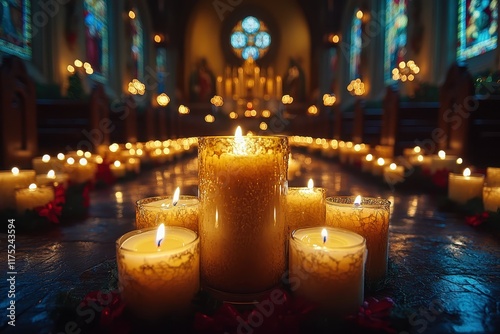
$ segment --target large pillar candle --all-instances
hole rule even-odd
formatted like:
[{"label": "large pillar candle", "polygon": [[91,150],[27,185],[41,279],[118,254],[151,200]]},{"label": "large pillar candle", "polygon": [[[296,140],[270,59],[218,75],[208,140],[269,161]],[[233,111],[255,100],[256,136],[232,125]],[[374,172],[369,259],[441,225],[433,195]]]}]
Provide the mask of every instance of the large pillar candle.
[{"label": "large pillar candle", "polygon": [[209,289],[225,292],[237,299],[242,299],[266,291],[278,283],[286,265],[285,254],[285,222],[284,211],[288,156],[289,152],[287,137],[277,136],[243,136],[239,133],[235,136],[199,138],[199,175],[200,221],[199,229],[201,244],[201,272],[202,284]]},{"label": "large pillar candle", "polygon": [[365,238],[368,251],[366,267],[366,281],[370,285],[384,278],[387,272],[388,256],[388,235],[389,223],[390,203],[387,199],[376,198],[360,197],[356,198],[353,196],[335,196],[326,199],[327,206],[326,221],[326,225],[350,230],[359,234]]},{"label": "large pillar candle", "polygon": [[181,227],[167,226],[163,238],[161,234],[161,228],[152,228],[137,230],[127,233],[118,239],[116,243],[116,252],[120,292],[128,308],[138,317],[148,319],[157,319],[166,315],[186,314],[189,310],[193,298],[199,290],[199,238],[195,232]]},{"label": "large pillar candle", "polygon": [[290,278],[300,279],[299,283],[293,289],[294,294],[318,305],[318,310],[326,315],[342,317],[346,315],[355,314],[364,301],[364,269],[366,249],[365,240],[362,236],[347,230],[328,227],[313,227],[295,230],[290,239]]}]

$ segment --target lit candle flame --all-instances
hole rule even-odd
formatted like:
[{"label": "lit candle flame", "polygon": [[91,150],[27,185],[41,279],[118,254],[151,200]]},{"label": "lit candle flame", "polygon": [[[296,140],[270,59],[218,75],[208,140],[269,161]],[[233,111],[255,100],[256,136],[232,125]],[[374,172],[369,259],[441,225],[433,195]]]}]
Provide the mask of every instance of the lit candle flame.
[{"label": "lit candle flame", "polygon": [[74,158],[73,157],[69,157],[67,160],[67,162],[69,165],[73,165],[75,162]]},{"label": "lit candle flame", "polygon": [[457,157],[456,164],[462,164],[463,163],[463,159],[459,157],[458,159]]},{"label": "lit candle flame", "polygon": [[417,159],[419,162],[423,162],[424,158],[423,155],[419,155],[417,158]]},{"label": "lit candle flame", "polygon": [[88,162],[86,158],[82,158],[79,160],[79,164],[83,166],[87,165]]},{"label": "lit candle flame", "polygon": [[44,154],[46,155],[43,155],[42,160],[42,162],[46,163],[50,161],[50,156],[48,154]]},{"label": "lit candle flame", "polygon": [[443,160],[446,158],[446,154],[445,151],[441,150],[438,152],[438,154],[439,158]]},{"label": "lit candle flame", "polygon": [[365,159],[367,160],[365,161],[372,161],[373,159],[373,155],[371,154],[367,154]]},{"label": "lit candle flame", "polygon": [[172,201],[172,205],[174,206],[178,203],[180,194],[180,189],[181,188],[177,187],[174,193]]},{"label": "lit candle flame", "polygon": [[55,178],[55,174],[54,170],[49,170],[47,174],[47,178],[53,178],[51,179]]},{"label": "lit candle flame", "polygon": [[32,191],[36,190],[37,187],[35,183],[31,183],[29,186],[29,190]]},{"label": "lit candle flame", "polygon": [[59,160],[64,160],[65,159],[65,155],[63,153],[59,153],[58,152],[57,157]]},{"label": "lit candle flame", "polygon": [[416,153],[420,153],[421,152],[421,148],[419,146],[415,146],[414,148],[414,152]]},{"label": "lit candle flame", "polygon": [[121,166],[121,162],[117,160],[114,162],[114,166],[117,167],[117,168]]},{"label": "lit candle flame", "polygon": [[314,185],[314,183],[312,179],[309,179],[307,186],[309,189],[313,189]]},{"label": "lit candle flame", "polygon": [[395,163],[391,163],[389,167],[390,167],[391,170],[396,170],[397,169],[397,165]]},{"label": "lit candle flame", "polygon": [[19,168],[15,167],[13,167],[11,171],[13,175],[18,175],[20,171],[19,172]]},{"label": "lit candle flame", "polygon": [[471,174],[471,170],[469,168],[465,168],[463,172],[463,176],[465,177],[469,177]]},{"label": "lit candle flame", "polygon": [[156,237],[156,241],[157,247],[160,247],[163,240],[164,240],[165,236],[165,226],[162,222],[158,227]]},{"label": "lit candle flame", "polygon": [[385,160],[383,158],[379,158],[377,159],[377,163],[379,166],[383,166],[385,164]]},{"label": "lit candle flame", "polygon": [[323,228],[321,234],[323,239],[323,243],[326,243],[328,235],[328,233],[326,229],[327,228]]},{"label": "lit candle flame", "polygon": [[362,199],[360,195],[357,195],[355,199],[353,204],[357,207],[361,205],[361,203]]},{"label": "lit candle flame", "polygon": [[240,126],[238,126],[235,132],[235,141],[233,149],[234,154],[241,155],[245,155],[246,153],[246,147],[244,139],[243,140],[242,130]]},{"label": "lit candle flame", "polygon": [[238,126],[235,131],[235,137],[238,138],[242,138],[242,130],[240,126]]}]

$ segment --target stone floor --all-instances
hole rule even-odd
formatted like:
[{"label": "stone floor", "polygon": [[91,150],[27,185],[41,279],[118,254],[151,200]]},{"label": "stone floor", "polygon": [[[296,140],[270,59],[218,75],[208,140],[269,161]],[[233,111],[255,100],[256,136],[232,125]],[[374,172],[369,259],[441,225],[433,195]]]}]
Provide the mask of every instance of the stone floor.
[{"label": "stone floor", "polygon": [[[409,190],[392,190],[387,186],[364,177],[332,161],[313,155],[294,151],[294,157],[302,162],[302,174],[289,181],[289,186],[305,186],[309,178],[313,178],[316,186],[326,187],[328,195],[345,195],[356,194],[388,198],[392,203],[390,230],[390,270],[384,289],[376,293],[393,298],[406,323],[405,333],[500,333],[500,236],[497,229],[474,228],[466,224],[463,217],[439,211],[437,205],[441,194],[420,193]],[[56,302],[69,294],[81,299],[89,291],[101,289],[109,282],[115,267],[115,240],[126,232],[134,229],[135,200],[156,195],[171,194],[178,185],[184,195],[197,195],[197,157],[187,157],[170,164],[143,171],[138,178],[117,183],[111,187],[92,190],[89,217],[79,222],[75,222],[35,235],[16,235],[16,327],[7,325],[9,319],[4,316],[0,317],[0,331],[7,333],[45,333],[64,332],[64,328],[54,328]],[[8,285],[3,282],[0,287],[0,314],[6,313]],[[5,256],[1,266],[3,272],[7,272]],[[7,235],[1,235],[1,244],[6,245]],[[69,326],[66,333],[79,332]],[[178,332],[191,332],[187,328]]]}]

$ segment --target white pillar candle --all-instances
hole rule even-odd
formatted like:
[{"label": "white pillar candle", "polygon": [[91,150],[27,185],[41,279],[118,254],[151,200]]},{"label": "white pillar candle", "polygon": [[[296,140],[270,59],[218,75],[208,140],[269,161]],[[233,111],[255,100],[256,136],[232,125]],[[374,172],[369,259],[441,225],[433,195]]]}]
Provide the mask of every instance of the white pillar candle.
[{"label": "white pillar candle", "polygon": [[484,181],[484,174],[471,174],[470,168],[466,168],[462,174],[453,173],[449,173],[448,194],[448,198],[453,201],[462,204],[464,204],[471,199],[478,197],[482,197]]},{"label": "white pillar candle", "polygon": [[320,312],[330,316],[336,316],[340,317],[356,313],[364,299],[364,269],[366,249],[365,240],[361,235],[347,230],[328,227],[313,227],[296,230],[290,238],[290,253],[289,258],[290,277],[296,277],[300,281],[293,293],[309,301],[317,304]]},{"label": "white pillar candle", "polygon": [[403,166],[398,166],[394,163],[392,163],[388,166],[385,166],[384,169],[383,175],[385,182],[389,183],[390,184],[394,184],[399,183],[404,181],[404,174],[405,170]]},{"label": "white pillar candle", "polygon": [[36,174],[45,174],[49,172],[51,170],[53,170],[58,173],[62,172],[64,167],[63,161],[62,161],[46,154],[41,157],[36,157],[32,159],[32,164]]},{"label": "white pillar candle", "polygon": [[68,175],[64,173],[56,174],[54,170],[50,170],[46,175],[36,175],[35,182],[38,186],[55,186],[62,185],[65,189],[67,186],[69,176]]},{"label": "white pillar candle", "polygon": [[433,174],[440,170],[446,170],[452,172],[456,171],[457,167],[456,159],[459,157],[451,155],[445,155],[447,154],[443,151],[439,151],[437,155],[433,155],[431,159],[430,167],[430,171],[432,175]]},{"label": "white pillar candle", "polygon": [[137,230],[127,233],[118,239],[116,243],[116,252],[120,292],[129,309],[140,318],[151,319],[157,319],[167,315],[187,314],[193,298],[199,290],[200,281],[199,274],[199,238],[195,232],[181,227],[166,226],[164,238],[160,234],[162,229],[152,228]]},{"label": "white pillar candle", "polygon": [[21,188],[27,188],[30,184],[35,182],[35,170],[19,170],[16,166],[10,171],[0,171],[0,210],[12,209],[16,209],[16,200],[15,193],[16,189]]},{"label": "white pillar candle", "polygon": [[369,284],[377,282],[384,278],[387,272],[388,256],[388,240],[390,203],[387,199],[377,198],[346,196],[335,196],[326,199],[326,225],[329,226],[347,229],[359,234],[365,238],[368,251],[368,256],[366,266],[366,279]]},{"label": "white pillar candle", "polygon": [[389,165],[389,164],[393,162],[390,159],[386,158],[379,157],[379,158],[373,160],[372,167],[372,175],[377,176],[383,176],[383,172],[385,167]]},{"label": "white pillar candle", "polygon": [[484,208],[486,211],[495,212],[500,208],[500,186],[493,186],[485,185],[483,188],[483,202]]},{"label": "white pillar candle", "polygon": [[38,187],[33,182],[28,188],[18,189],[15,194],[16,204],[17,210],[20,214],[27,210],[31,210],[41,206],[45,205],[54,199],[54,191],[53,187]]},{"label": "white pillar candle", "polygon": [[362,159],[361,164],[362,172],[371,172],[372,170],[373,160],[374,158],[372,154],[368,154]]},{"label": "white pillar candle", "polygon": [[110,166],[110,170],[113,176],[118,179],[126,176],[126,165],[122,163],[118,160],[117,160],[112,164]]},{"label": "white pillar candle", "polygon": [[155,227],[162,223],[168,226],[181,226],[192,230],[198,233],[199,202],[198,198],[194,196],[184,195],[178,195],[175,201],[175,196],[160,196],[145,198],[136,202],[136,227],[139,229],[147,227]]},{"label": "white pillar candle", "polygon": [[76,161],[73,157],[69,157],[66,161],[65,167],[64,168],[69,177],[69,181],[75,183],[83,183],[95,180],[95,174],[97,170],[97,166],[94,162],[90,162],[85,158],[80,158]]}]

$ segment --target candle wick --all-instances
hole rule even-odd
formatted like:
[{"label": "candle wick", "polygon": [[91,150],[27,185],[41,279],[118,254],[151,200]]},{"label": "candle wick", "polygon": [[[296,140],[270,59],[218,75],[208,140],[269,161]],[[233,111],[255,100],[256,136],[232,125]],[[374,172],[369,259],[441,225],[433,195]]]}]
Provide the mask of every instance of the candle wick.
[{"label": "candle wick", "polygon": [[323,243],[327,243],[326,242],[327,237],[325,236],[323,236]]},{"label": "candle wick", "polygon": [[157,247],[161,247],[160,246],[163,240],[163,238],[159,240],[158,239]]}]

